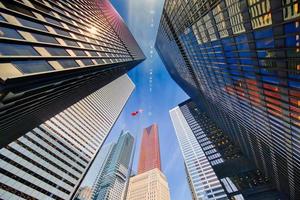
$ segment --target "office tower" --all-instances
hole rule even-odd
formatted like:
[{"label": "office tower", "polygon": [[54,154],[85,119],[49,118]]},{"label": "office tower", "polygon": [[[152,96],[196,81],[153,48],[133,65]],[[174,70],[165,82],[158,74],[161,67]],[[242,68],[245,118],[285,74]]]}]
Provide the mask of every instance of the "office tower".
[{"label": "office tower", "polygon": [[75,198],[75,200],[91,200],[92,194],[92,189],[90,187],[84,186],[86,187],[79,188]]},{"label": "office tower", "polygon": [[81,100],[48,120],[39,126],[35,128],[0,150],[0,199],[47,199],[66,200],[72,198],[81,181],[98,152],[103,142],[117,119],[135,86],[126,74],[117,79]]},{"label": "office tower", "polygon": [[155,168],[130,178],[127,196],[127,200],[137,200],[135,199],[144,200],[170,200],[169,188],[168,185],[167,180],[165,176],[158,168]]},{"label": "office tower", "polygon": [[108,0],[91,0],[87,1],[71,0],[67,1],[63,0],[30,0],[10,1],[0,0],[0,69],[0,147],[3,147],[73,104],[122,75],[146,58],[121,18],[112,6]]},{"label": "office tower", "polygon": [[140,174],[149,170],[156,168],[161,169],[160,153],[159,142],[158,129],[157,124],[152,124],[152,125],[144,129],[142,137],[140,152],[140,155],[138,165],[138,174]]},{"label": "office tower", "polygon": [[93,200],[102,200],[104,199],[109,200],[123,200],[124,190],[127,182],[129,178],[130,166],[130,162],[133,152],[134,137],[128,132],[122,132],[117,143],[113,144],[107,160],[103,163],[104,167],[103,169],[97,178],[93,186]]},{"label": "office tower", "polygon": [[182,152],[187,170],[188,175],[191,181],[191,190],[195,190],[196,198],[211,199],[284,199],[277,190],[275,186],[271,184],[269,177],[265,176],[260,170],[258,170],[254,163],[243,155],[239,147],[232,142],[226,133],[219,129],[213,121],[190,100],[187,100],[175,108],[169,111]]},{"label": "office tower", "polygon": [[[196,199],[210,199],[223,200],[228,199],[226,194],[220,182],[208,160],[203,150],[200,146],[192,131],[184,117],[178,106],[170,111],[171,118],[176,134],[184,160],[188,178],[189,185],[191,186],[191,190]],[[193,125],[196,126],[196,124]]]},{"label": "office tower", "polygon": [[[99,169],[97,169],[97,175],[94,182],[92,186],[92,199],[94,199],[97,197],[98,189],[100,186],[101,182],[102,174],[107,163],[110,157],[112,151],[115,145],[115,143],[111,143],[101,147],[99,154],[94,162],[93,166],[98,165],[100,165]],[[94,169],[89,169],[92,170],[96,170]],[[88,174],[87,175],[86,179],[87,177],[88,179]],[[90,172],[89,172],[88,173],[92,173]]]},{"label": "office tower", "polygon": [[299,55],[299,24],[300,10],[298,1],[288,1],[268,0],[264,1],[240,0],[187,1],[181,0],[166,0],[164,6],[156,43],[156,48],[172,77],[187,93],[204,112],[223,130],[227,133],[231,140],[240,145],[241,150],[245,156],[254,160],[256,164],[288,198],[294,199],[300,196],[300,139],[299,135],[300,129],[300,95],[299,68],[300,64]]},{"label": "office tower", "polygon": [[170,198],[169,190],[167,180],[165,176],[161,171],[160,150],[159,145],[159,141],[158,128],[157,124],[152,124],[152,125],[144,129],[140,149],[140,155],[138,165],[138,175],[132,176],[129,180],[129,184],[126,199],[129,200],[137,200],[135,199],[144,200],[169,200]]}]

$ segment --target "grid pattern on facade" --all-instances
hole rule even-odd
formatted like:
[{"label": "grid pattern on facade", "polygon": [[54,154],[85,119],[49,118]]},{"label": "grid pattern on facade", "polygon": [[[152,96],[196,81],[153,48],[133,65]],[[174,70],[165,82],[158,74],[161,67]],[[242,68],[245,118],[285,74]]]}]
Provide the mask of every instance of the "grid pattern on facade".
[{"label": "grid pattern on facade", "polygon": [[[208,159],[203,150],[199,144],[187,121],[181,111],[179,107],[177,107],[169,111],[176,134],[184,160],[187,169],[188,175],[191,181],[192,191],[194,191],[196,197],[195,199],[223,200],[228,199],[226,194]],[[198,131],[201,131],[200,126]]]},{"label": "grid pattern on facade", "polygon": [[16,0],[8,1],[2,0],[0,4],[0,77],[1,81],[0,94],[0,127],[1,133],[12,133],[5,137],[7,141],[1,141],[1,147],[40,124],[64,109],[122,75],[144,59],[144,55],[126,26],[108,0],[92,1],[70,0],[66,1],[62,0],[57,1],[45,0]]},{"label": "grid pattern on facade", "polygon": [[106,137],[113,125],[134,88],[133,84],[126,74],[106,86],[93,93],[64,111],[58,114],[39,126],[0,150],[0,177],[1,186],[0,199],[17,199],[21,198],[44,199],[69,199],[71,198]]},{"label": "grid pattern on facade", "polygon": [[[240,141],[243,153],[253,158],[259,168],[271,177],[280,190],[293,199],[299,196],[299,161],[300,155],[299,122],[300,118],[299,101],[300,96],[299,65],[299,1],[279,1],[275,0],[265,1],[236,0],[202,1],[176,1],[166,0],[158,33],[156,46],[165,64],[174,64],[167,67],[171,74],[177,71],[186,74],[174,75],[178,82],[195,101],[200,102],[201,98],[204,109],[217,124],[228,132],[233,140]],[[217,16],[218,12],[222,14],[218,17],[210,18],[217,40],[209,36],[214,32],[208,30],[194,27],[207,25],[203,22],[207,16]],[[172,44],[180,49],[175,56],[171,57],[164,47]],[[180,65],[173,57],[184,57],[185,65]],[[198,92],[193,91],[195,84]],[[189,80],[185,77],[192,77],[194,80]],[[178,77],[187,79],[182,81]],[[204,30],[201,36],[200,30]],[[223,30],[220,34],[217,30]],[[182,66],[186,68],[178,70]],[[185,31],[190,29],[194,31]]]},{"label": "grid pattern on facade", "polygon": [[167,180],[165,176],[159,169],[155,168],[155,169],[150,170],[132,177],[130,178],[128,187],[128,191],[126,200],[170,200],[170,194],[168,185]]}]

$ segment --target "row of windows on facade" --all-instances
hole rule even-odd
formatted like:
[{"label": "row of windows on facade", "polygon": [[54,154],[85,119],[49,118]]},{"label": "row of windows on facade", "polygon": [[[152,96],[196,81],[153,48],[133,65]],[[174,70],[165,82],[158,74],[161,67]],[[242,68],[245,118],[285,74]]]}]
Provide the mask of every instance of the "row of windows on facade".
[{"label": "row of windows on facade", "polygon": [[[47,24],[45,22],[51,23],[51,25],[59,34],[70,37],[71,35],[70,32],[77,32],[71,36],[75,36],[79,39],[85,41],[89,41],[94,43],[99,42],[94,39],[98,39],[101,44],[112,45],[116,47],[123,48],[121,42],[117,38],[101,13],[97,13],[90,16],[86,21],[88,14],[81,14],[81,17],[75,16],[72,17],[68,12],[68,14],[60,12],[60,15],[53,10],[50,5],[51,1],[50,1],[45,4],[37,4],[37,2],[28,2],[33,5],[38,9],[39,13],[32,11],[32,7],[23,7],[26,5],[15,2],[2,2],[6,8],[13,10],[26,16],[27,18],[32,20],[27,20],[23,18],[18,18],[23,25],[39,30],[48,31],[43,24]],[[77,10],[73,10],[69,13],[77,13]],[[96,20],[93,25],[89,23]],[[33,22],[35,21],[39,21],[39,23]],[[101,31],[99,35],[98,31]],[[52,5],[56,8],[54,4]],[[47,5],[49,7],[44,7]]]}]

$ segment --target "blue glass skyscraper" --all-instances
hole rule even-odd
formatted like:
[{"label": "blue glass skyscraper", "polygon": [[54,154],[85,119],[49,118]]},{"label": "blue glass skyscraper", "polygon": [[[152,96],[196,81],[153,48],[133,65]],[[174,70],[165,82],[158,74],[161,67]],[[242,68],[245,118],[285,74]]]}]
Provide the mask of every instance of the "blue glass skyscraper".
[{"label": "blue glass skyscraper", "polygon": [[163,61],[174,80],[181,86],[205,113],[240,146],[243,154],[252,159],[259,168],[270,178],[274,185],[291,199],[295,199],[300,196],[300,74],[299,22],[300,12],[298,1],[274,0],[218,0],[204,1],[166,0],[164,6],[156,43],[156,48]]},{"label": "blue glass skyscraper", "polygon": [[133,151],[134,137],[128,132],[122,132],[116,144],[112,144],[107,147],[106,154],[103,158],[104,163],[101,163],[103,167],[102,166],[92,188],[93,192],[93,200],[101,200],[105,199],[108,200],[112,199],[114,200],[119,199],[121,200],[123,197],[124,190],[128,180],[130,174],[129,171],[131,171],[130,167],[130,163]]}]

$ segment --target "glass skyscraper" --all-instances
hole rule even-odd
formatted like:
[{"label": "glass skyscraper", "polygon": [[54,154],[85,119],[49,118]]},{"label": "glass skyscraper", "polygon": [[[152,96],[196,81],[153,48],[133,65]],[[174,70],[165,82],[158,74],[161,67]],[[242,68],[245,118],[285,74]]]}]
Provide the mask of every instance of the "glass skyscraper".
[{"label": "glass skyscraper", "polygon": [[226,200],[227,196],[223,189],[219,179],[218,179],[203,150],[200,146],[187,122],[184,117],[179,107],[173,108],[175,109],[170,110],[170,114],[172,121],[181,150],[183,155],[188,178],[188,181],[191,188],[193,198],[197,200],[200,199],[207,199]]},{"label": "glass skyscraper", "polygon": [[131,171],[130,166],[130,162],[132,157],[133,151],[134,139],[132,135],[128,132],[122,132],[117,142],[118,143],[113,144],[109,146],[109,150],[104,163],[102,163],[104,169],[100,171],[94,184],[92,189],[93,191],[93,200],[122,200],[125,190],[126,184],[129,179],[130,171]]},{"label": "glass skyscraper", "polygon": [[0,133],[0,147],[4,146],[73,104],[122,75],[146,58],[123,21],[108,0],[23,0],[13,1],[0,0]]},{"label": "glass skyscraper", "polygon": [[140,154],[138,164],[138,174],[134,176],[130,177],[129,182],[126,200],[170,200],[170,194],[167,179],[161,170],[160,149],[158,128],[157,124],[153,124],[148,127],[144,129],[140,149]]},{"label": "glass skyscraper", "polygon": [[[182,103],[177,107],[170,111],[171,118],[175,129],[178,140],[181,145],[187,170],[191,181],[192,190],[200,192],[200,193],[195,192],[197,199],[201,194],[206,196],[200,197],[206,199],[221,199],[225,198],[241,200],[246,199],[284,199],[285,197],[278,192],[275,186],[271,183],[269,178],[258,169],[253,162],[245,157],[238,146],[232,142],[227,133],[223,132],[203,111],[198,108],[194,102],[189,100]],[[218,186],[216,179],[220,181]]]},{"label": "glass skyscraper", "polygon": [[0,149],[0,199],[8,200],[31,199],[48,199],[65,200],[73,198],[75,192],[98,152],[101,146],[121,112],[124,106],[134,89],[134,85],[127,75],[123,75],[117,79],[81,100],[48,120],[19,138],[5,147]]},{"label": "glass skyscraper", "polygon": [[256,166],[267,175],[282,193],[292,200],[300,196],[300,93],[299,27],[300,11],[298,1],[276,0],[221,0],[203,1],[166,0],[164,6],[156,43],[156,48],[172,77],[187,93],[196,103],[235,143],[239,144],[243,154],[255,162]]},{"label": "glass skyscraper", "polygon": [[158,128],[157,124],[152,124],[152,125],[144,129],[143,136],[142,134],[142,139],[140,149],[140,155],[138,165],[138,174],[148,171],[157,167],[160,171],[161,169],[160,151],[159,142]]}]

